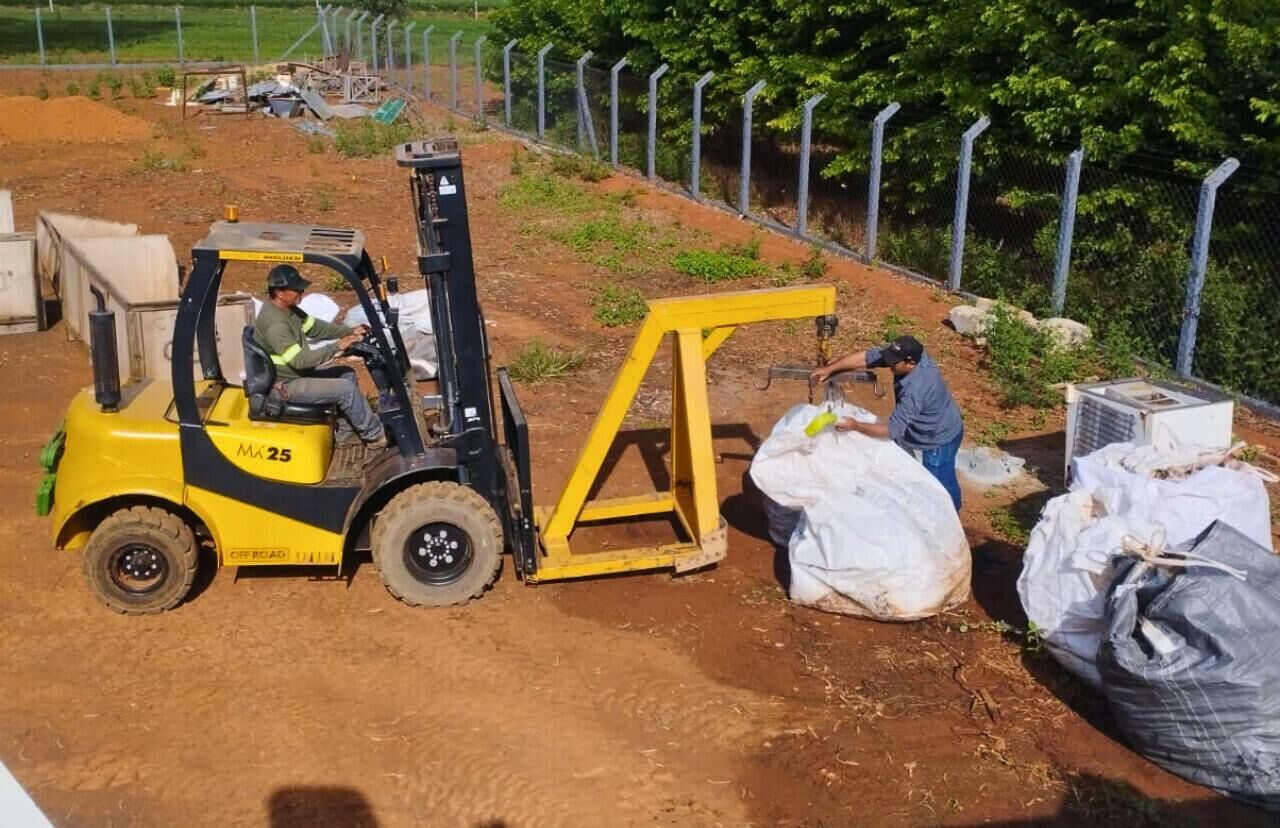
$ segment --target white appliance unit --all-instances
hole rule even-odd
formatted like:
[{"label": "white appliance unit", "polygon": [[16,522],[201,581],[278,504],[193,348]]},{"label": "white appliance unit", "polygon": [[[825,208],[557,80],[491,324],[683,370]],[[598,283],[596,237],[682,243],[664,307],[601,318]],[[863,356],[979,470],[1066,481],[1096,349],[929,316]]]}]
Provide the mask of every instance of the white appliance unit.
[{"label": "white appliance unit", "polygon": [[1066,474],[1069,480],[1072,457],[1086,455],[1104,446],[1115,443],[1198,446],[1213,449],[1227,449],[1232,444],[1234,403],[1230,397],[1208,390],[1188,389],[1152,379],[1127,379],[1069,386],[1067,391]]}]

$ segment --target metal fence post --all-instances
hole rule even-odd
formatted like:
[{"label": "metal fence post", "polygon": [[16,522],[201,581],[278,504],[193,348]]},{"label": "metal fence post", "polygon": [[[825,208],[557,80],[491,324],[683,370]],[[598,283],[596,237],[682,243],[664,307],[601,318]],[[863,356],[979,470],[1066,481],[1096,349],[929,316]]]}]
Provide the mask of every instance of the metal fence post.
[{"label": "metal fence post", "polygon": [[398,21],[394,20],[389,21],[385,29],[385,52],[386,62],[385,66],[388,73],[389,78],[393,77],[395,70],[393,29],[398,25]]},{"label": "metal fence post", "polygon": [[403,30],[405,78],[405,84],[408,91],[412,92],[414,87],[414,76],[412,64],[412,31],[416,26],[417,22],[411,22],[405,26]]},{"label": "metal fence post", "polygon": [[258,34],[256,14],[256,6],[250,6],[250,12],[251,32],[253,51],[253,58],[255,65],[260,63],[259,50]]},{"label": "metal fence post", "polygon": [[[585,63],[594,53],[589,50],[582,54],[575,64],[576,74],[576,86],[575,91],[577,118],[577,147],[580,151],[583,147],[586,135],[587,123],[587,105],[585,91]],[[594,149],[594,139],[592,145]]]},{"label": "metal fence post", "polygon": [[449,50],[451,85],[450,109],[458,110],[459,100],[458,69],[457,64],[457,47],[462,35],[462,31],[457,31],[451,37],[449,41]]},{"label": "metal fence post", "polygon": [[112,22],[112,18],[111,7],[105,7],[105,15],[108,39],[110,61],[110,65],[116,66],[116,58],[114,36]]},{"label": "metal fence post", "polygon": [[868,260],[874,260],[877,250],[877,240],[883,157],[883,143],[885,126],[890,118],[902,108],[899,103],[893,102],[880,111],[873,120],[868,199],[868,204],[865,229],[864,251]]},{"label": "metal fence post", "polygon": [[352,25],[355,18],[360,13],[360,9],[355,9],[350,12],[345,21],[344,32],[344,51],[350,56],[352,49]]},{"label": "metal fence post", "polygon": [[182,28],[181,11],[179,7],[174,6],[177,43],[178,62],[180,67],[185,65],[185,60],[183,34]]},{"label": "metal fence post", "polygon": [[761,80],[747,90],[743,98],[742,143],[739,194],[739,212],[744,216],[749,214],[749,194],[751,163],[752,124],[753,106],[754,99],[766,86],[766,82]]},{"label": "metal fence post", "polygon": [[537,52],[537,124],[536,136],[539,141],[543,140],[545,132],[545,56],[554,46],[549,43]]},{"label": "metal fence post", "polygon": [[647,149],[647,178],[651,181],[656,178],[656,149],[658,105],[658,81],[668,70],[670,66],[666,63],[662,63],[654,72],[649,75],[648,84],[648,126]]},{"label": "metal fence post", "polygon": [[362,11],[356,19],[355,40],[355,47],[357,60],[365,61],[365,50],[363,30],[364,22],[369,13],[368,11]]},{"label": "metal fence post", "polygon": [[803,237],[807,235],[807,216],[809,197],[809,181],[813,109],[825,98],[825,94],[819,93],[814,95],[803,104],[801,139],[801,150],[799,162],[797,197],[797,232]]},{"label": "metal fence post", "polygon": [[326,13],[327,7],[323,8],[317,7],[317,24],[319,25],[321,33],[322,49],[325,54],[331,53],[331,44]]},{"label": "metal fence post", "polygon": [[46,58],[40,7],[35,7],[35,18],[37,34],[39,54],[39,61],[42,66],[46,64]]},{"label": "metal fence post", "polygon": [[485,116],[483,94],[483,64],[482,45],[487,38],[483,35],[479,35],[474,44],[475,82],[476,115],[477,121],[481,123],[485,123]]},{"label": "metal fence post", "polygon": [[692,117],[692,136],[690,178],[690,188],[692,196],[698,200],[702,200],[700,185],[701,142],[703,89],[714,76],[714,72],[708,71],[701,76],[695,83],[693,88]]},{"label": "metal fence post", "polygon": [[502,52],[503,56],[503,84],[504,106],[504,126],[511,129],[512,115],[511,75],[510,70],[511,51],[517,44],[517,39],[512,39],[504,45]]},{"label": "metal fence post", "polygon": [[1209,246],[1217,190],[1241,165],[1236,158],[1228,158],[1205,178],[1201,186],[1191,256],[1191,262],[1187,279],[1185,301],[1177,354],[1176,367],[1178,374],[1183,377],[1189,377],[1192,373],[1202,295],[1208,262]]},{"label": "metal fence post", "polygon": [[434,24],[430,24],[422,31],[423,49],[423,64],[424,68],[423,89],[423,98],[429,101],[431,98],[431,72],[430,43],[429,38],[434,29]]},{"label": "metal fence post", "polygon": [[1083,147],[1069,153],[1066,163],[1066,171],[1060,218],[1060,224],[1055,263],[1054,279],[1052,288],[1051,305],[1054,316],[1062,316],[1064,311],[1066,292],[1078,199],[1078,192],[1083,156]]},{"label": "metal fence post", "polygon": [[983,116],[966,130],[962,136],[953,227],[953,236],[949,267],[949,288],[954,291],[960,289],[964,246],[967,223],[967,210],[972,161],[973,140],[990,126],[990,118]]},{"label": "metal fence post", "polygon": [[627,61],[624,57],[611,67],[610,74],[610,159],[613,166],[618,166],[618,142],[619,124],[618,101],[618,78],[620,71],[627,65]]},{"label": "metal fence post", "polygon": [[378,27],[385,15],[380,13],[370,24],[371,50],[370,58],[372,63],[372,68],[375,73],[378,71],[379,65],[378,45],[377,34]]}]

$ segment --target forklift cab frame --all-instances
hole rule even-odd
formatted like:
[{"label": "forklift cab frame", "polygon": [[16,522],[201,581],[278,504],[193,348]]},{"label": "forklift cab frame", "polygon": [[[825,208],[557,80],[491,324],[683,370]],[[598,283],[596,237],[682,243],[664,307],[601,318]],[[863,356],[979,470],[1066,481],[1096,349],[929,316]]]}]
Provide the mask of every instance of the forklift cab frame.
[{"label": "forklift cab frame", "polygon": [[[349,533],[362,513],[370,517],[398,491],[423,480],[451,480],[478,491],[500,518],[506,543],[517,557],[520,571],[536,555],[527,426],[505,369],[497,372],[506,442],[499,443],[485,324],[476,293],[460,157],[454,144],[423,143],[401,147],[396,156],[401,166],[413,168],[412,190],[419,240],[418,267],[430,290],[433,327],[439,363],[439,394],[429,399],[441,416],[430,428],[411,383],[407,351],[396,323],[398,313],[387,300],[388,289],[365,249],[361,231],[300,225],[218,222],[193,249],[193,266],[182,296],[173,339],[173,386],[185,483],[333,532]],[[223,455],[208,435],[197,395],[193,355],[198,352],[202,378],[227,387],[218,358],[215,317],[219,285],[228,262],[316,264],[340,274],[354,291],[370,323],[370,345],[377,350],[377,366],[364,354],[378,393],[378,414],[394,446],[364,466],[361,478],[327,479],[319,484],[299,484],[267,479],[247,472]]]}]

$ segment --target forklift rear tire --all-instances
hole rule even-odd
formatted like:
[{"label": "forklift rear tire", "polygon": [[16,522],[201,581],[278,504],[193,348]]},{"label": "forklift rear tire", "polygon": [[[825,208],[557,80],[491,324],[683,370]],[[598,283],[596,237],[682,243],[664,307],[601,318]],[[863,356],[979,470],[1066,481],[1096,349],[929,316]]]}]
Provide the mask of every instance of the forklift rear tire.
[{"label": "forklift rear tire", "polygon": [[134,615],[153,614],[173,608],[187,595],[191,588],[197,567],[197,551],[193,531],[179,516],[160,508],[137,506],[113,512],[97,526],[86,545],[83,563],[83,570],[90,589],[97,598],[116,612]]},{"label": "forklift rear tire", "polygon": [[502,562],[503,536],[498,517],[485,499],[472,489],[452,482],[430,482],[412,486],[393,497],[375,520],[372,537],[373,560],[388,591],[398,599],[412,606],[447,606],[466,602],[481,595],[497,578]]}]

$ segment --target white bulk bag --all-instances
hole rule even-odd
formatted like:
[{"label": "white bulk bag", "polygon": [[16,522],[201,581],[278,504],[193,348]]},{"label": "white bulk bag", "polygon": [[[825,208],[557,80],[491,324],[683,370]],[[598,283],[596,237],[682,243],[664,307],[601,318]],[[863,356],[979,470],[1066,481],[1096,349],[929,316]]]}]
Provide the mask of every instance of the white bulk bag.
[{"label": "white bulk bag", "polygon": [[[971,561],[965,534],[947,492],[917,461],[894,443],[851,432],[838,432],[830,427],[811,439],[803,429],[823,408],[801,404],[788,411],[754,457],[750,472],[754,482],[777,506],[803,512],[788,542],[791,577],[790,596],[793,601],[828,611],[885,620],[913,620],[936,615],[968,599]],[[870,413],[847,404],[834,408],[836,415],[874,421]]]}]

